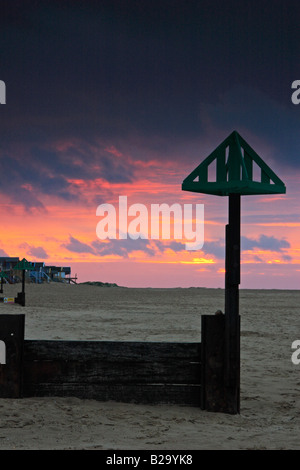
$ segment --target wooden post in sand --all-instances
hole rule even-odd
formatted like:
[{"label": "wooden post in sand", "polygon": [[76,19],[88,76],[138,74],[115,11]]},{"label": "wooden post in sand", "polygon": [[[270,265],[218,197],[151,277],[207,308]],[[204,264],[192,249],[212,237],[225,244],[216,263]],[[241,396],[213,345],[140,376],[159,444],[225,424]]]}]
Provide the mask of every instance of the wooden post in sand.
[{"label": "wooden post in sand", "polygon": [[[183,190],[221,196],[228,196],[229,202],[229,222],[226,228],[225,281],[225,315],[210,316],[202,315],[201,343],[202,353],[202,382],[201,403],[202,409],[225,412],[235,414],[240,412],[240,326],[239,303],[240,265],[240,213],[241,195],[282,194],[286,192],[285,185],[238,133],[234,131],[199,165],[192,172],[183,182],[182,186]],[[216,174],[215,181],[208,181],[208,169],[211,162],[216,162]],[[253,167],[254,163],[260,168],[261,174],[260,181],[254,181],[253,176]]]},{"label": "wooden post in sand", "polygon": [[229,222],[226,226],[225,290],[225,380],[225,386],[227,406],[233,414],[239,413],[240,409],[240,327],[239,304],[240,265],[240,206],[241,194],[229,194]]},{"label": "wooden post in sand", "polygon": [[22,396],[22,382],[24,331],[24,326],[25,318],[24,314],[0,314],[0,398],[18,398]]},{"label": "wooden post in sand", "polygon": [[14,270],[21,270],[22,272],[22,291],[18,293],[16,298],[15,299],[15,303],[17,303],[21,305],[21,306],[25,306],[25,271],[28,270],[33,270],[33,265],[29,262],[24,258],[23,257],[22,261],[18,262],[16,266],[15,265]]},{"label": "wooden post in sand", "polygon": [[3,293],[3,290],[4,278],[7,278],[7,274],[3,271],[0,271],[1,284],[0,285],[1,286],[0,289],[0,293]]}]

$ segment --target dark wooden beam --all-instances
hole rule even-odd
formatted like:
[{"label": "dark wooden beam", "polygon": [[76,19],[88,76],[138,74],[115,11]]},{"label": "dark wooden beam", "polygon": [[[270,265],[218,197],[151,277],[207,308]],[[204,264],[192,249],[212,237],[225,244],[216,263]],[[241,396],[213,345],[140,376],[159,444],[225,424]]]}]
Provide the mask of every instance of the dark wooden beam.
[{"label": "dark wooden beam", "polygon": [[24,396],[76,396],[80,398],[91,398],[101,400],[114,400],[122,402],[147,403],[175,403],[185,405],[200,406],[201,374],[201,350],[200,343],[180,343],[81,341],[59,341],[25,340],[24,347]]}]

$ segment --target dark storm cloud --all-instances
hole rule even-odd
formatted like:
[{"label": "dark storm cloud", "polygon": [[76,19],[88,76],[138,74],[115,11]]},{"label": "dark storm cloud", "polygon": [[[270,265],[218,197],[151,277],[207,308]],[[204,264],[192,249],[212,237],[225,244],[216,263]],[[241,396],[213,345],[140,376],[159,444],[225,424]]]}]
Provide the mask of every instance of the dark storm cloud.
[{"label": "dark storm cloud", "polygon": [[[300,5],[294,1],[275,1],[270,9],[270,1],[248,1],[238,4],[234,1],[142,1],[66,1],[50,1],[3,1],[1,20],[2,40],[2,73],[8,89],[8,99],[15,107],[8,113],[11,123],[16,119],[16,133],[25,138],[41,138],[76,134],[91,137],[100,132],[106,136],[126,136],[132,129],[148,134],[159,134],[180,138],[195,137],[202,132],[199,112],[204,103],[218,103],[219,95],[240,85],[256,88],[284,103],[290,92],[286,88],[296,76],[295,58],[299,49],[297,17]],[[22,111],[23,119],[14,115],[14,110]],[[5,138],[14,138],[12,133]]]},{"label": "dark storm cloud", "polygon": [[9,257],[9,256],[1,247],[0,249],[0,256],[3,257]]},{"label": "dark storm cloud", "polygon": [[256,248],[259,248],[263,250],[270,251],[280,252],[285,249],[290,247],[290,243],[287,240],[275,238],[274,236],[267,236],[262,234],[258,239],[253,239],[243,236],[241,238],[241,245],[243,250],[252,250]]},{"label": "dark storm cloud", "polygon": [[[287,223],[300,223],[300,213],[293,213],[285,214],[280,212],[273,214],[269,213],[261,214],[247,214],[243,215],[243,219],[249,224],[270,224],[275,223],[279,224],[283,226]],[[272,201],[270,197],[270,202]]]},{"label": "dark storm cloud", "polygon": [[61,245],[65,248],[72,252],[79,253],[91,253],[98,256],[115,255],[120,256],[124,258],[128,258],[128,254],[137,251],[141,250],[153,257],[155,253],[155,249],[149,245],[149,241],[141,239],[135,240],[130,239],[122,240],[109,240],[105,243],[99,240],[92,242],[91,245],[83,243],[71,236],[70,235],[68,243]]},{"label": "dark storm cloud", "polygon": [[[187,12],[183,2],[178,8],[174,3],[157,4],[142,2],[53,2],[19,3],[18,8],[13,5],[7,7],[9,14],[2,16],[5,42],[3,68],[10,96],[10,103],[23,112],[23,119],[16,119],[14,133],[7,134],[6,139],[15,137],[43,139],[47,134],[49,138],[77,134],[91,139],[98,132],[106,136],[126,136],[131,129],[138,129],[144,132],[163,132],[183,126],[186,132],[191,132],[196,125],[195,118],[196,105],[191,94],[191,86],[197,92],[195,69],[199,69],[194,59],[199,33],[194,20],[190,16],[197,7]],[[7,114],[14,123],[13,109]],[[187,15],[182,24],[182,13]]]},{"label": "dark storm cloud", "polygon": [[[126,160],[122,161],[106,151],[101,144],[95,144],[92,146],[87,142],[80,141],[68,146],[64,150],[53,149],[49,150],[42,147],[35,147],[30,152],[30,162],[35,162],[37,166],[43,166],[52,177],[54,176],[58,178],[57,185],[63,185],[62,178],[88,180],[96,178],[102,178],[110,183],[130,182],[134,171],[133,165]],[[58,188],[54,186],[56,182],[52,180],[49,184],[51,191],[52,185],[55,192]]]},{"label": "dark storm cloud", "polygon": [[141,239],[133,240],[129,238],[125,240],[109,240],[108,243],[104,243],[99,240],[94,241],[92,244],[95,254],[103,256],[110,255],[118,255],[124,258],[128,258],[129,254],[136,251],[142,251],[150,256],[154,256],[156,253],[154,248],[149,245],[149,240]]},{"label": "dark storm cloud", "polygon": [[49,256],[46,251],[45,251],[43,247],[30,247],[28,254],[34,257],[34,258],[43,259],[47,259]]},{"label": "dark storm cloud", "polygon": [[61,246],[72,252],[79,253],[94,253],[94,251],[92,247],[91,247],[87,244],[83,243],[71,236],[69,238],[69,242],[65,244],[64,244]]},{"label": "dark storm cloud", "polygon": [[[296,59],[300,53],[298,20],[300,11],[300,2],[277,0],[270,5],[270,0],[240,2],[219,0],[175,1],[68,0],[56,1],[2,0],[0,9],[1,47],[1,61],[0,78],[6,82],[7,104],[0,107],[0,155],[5,157],[4,166],[13,184],[30,183],[36,190],[22,187],[16,195],[6,183],[2,188],[14,201],[21,200],[28,206],[43,206],[38,193],[53,194],[65,200],[74,197],[68,179],[101,177],[113,183],[131,181],[134,169],[102,151],[97,156],[91,149],[100,141],[105,145],[119,145],[122,151],[130,150],[135,158],[146,159],[152,150],[162,159],[181,158],[184,150],[191,142],[209,139],[213,148],[235,128],[246,138],[256,135],[274,149],[274,157],[280,164],[298,166],[298,123],[300,110],[291,103],[291,82],[299,78]],[[53,148],[52,142],[71,141],[76,138],[79,146],[60,152]],[[202,156],[196,150],[184,153],[184,157],[193,160]],[[18,143],[18,159],[12,150]]]},{"label": "dark storm cloud", "polygon": [[181,251],[185,249],[185,245],[174,241],[163,243],[159,240],[151,241],[151,242],[147,239],[138,239],[134,240],[130,238],[120,240],[118,239],[110,239],[104,242],[100,240],[93,241],[90,245],[82,242],[70,235],[68,242],[61,246],[72,252],[79,253],[90,253],[98,256],[117,255],[127,259],[129,254],[137,251],[141,251],[150,256],[155,256],[158,252],[162,253],[169,248],[176,252]]},{"label": "dark storm cloud", "polygon": [[[285,249],[290,248],[290,243],[286,240],[277,238],[273,236],[267,236],[262,234],[256,239],[254,239],[244,236],[241,237],[241,251],[255,250],[255,247],[265,251],[284,252]],[[205,242],[202,250],[205,254],[214,256],[218,259],[225,259],[225,243],[221,240],[217,240],[219,241]],[[289,255],[284,255],[286,260],[290,259]],[[257,261],[262,261],[258,258],[257,256]]]},{"label": "dark storm cloud", "polygon": [[49,258],[49,256],[43,247],[38,247],[32,246],[27,243],[24,243],[20,245],[19,248],[24,249],[25,249],[28,254],[29,255],[35,257],[33,258],[41,259],[45,259]]},{"label": "dark storm cloud", "polygon": [[220,259],[224,258],[225,254],[225,247],[224,243],[220,240],[216,242],[212,241],[213,242],[204,242],[204,243],[202,251],[206,254],[215,256],[215,257]]},{"label": "dark storm cloud", "polygon": [[32,152],[29,159],[27,155],[23,160],[14,156],[0,156],[1,167],[7,177],[1,181],[1,189],[15,202],[21,202],[27,207],[41,207],[42,205],[39,199],[39,193],[45,193],[49,195],[55,195],[69,201],[71,197],[69,190],[70,185],[67,180],[68,174],[60,174],[59,170],[50,171],[51,161],[46,151],[46,158],[42,158],[36,162],[34,152]]},{"label": "dark storm cloud", "polygon": [[245,139],[265,161],[265,157],[257,146],[253,142],[254,137],[270,149],[271,157],[277,162],[279,167],[299,167],[300,162],[299,155],[299,133],[300,109],[291,103],[290,94],[290,82],[285,82],[285,90],[288,95],[284,107],[280,101],[273,98],[266,93],[252,87],[247,87],[243,85],[238,86],[221,94],[220,99],[218,103],[203,105],[201,112],[204,120],[213,123],[215,130],[217,130],[221,136],[221,129],[225,138],[233,129],[238,130]]},{"label": "dark storm cloud", "polygon": [[150,256],[155,256],[158,252],[163,253],[166,249],[170,249],[175,252],[182,251],[185,249],[185,245],[175,241],[165,242],[164,243],[158,240],[151,240],[151,242],[147,239],[140,239],[134,240],[129,238],[124,240],[111,240],[110,239],[108,243],[104,243],[99,240],[94,241],[92,244],[95,250],[95,253],[105,256],[105,255],[114,254],[127,258],[129,253],[137,251],[142,251]]},{"label": "dark storm cloud", "polygon": [[[170,249],[175,252],[185,251],[185,244],[176,241],[164,242],[158,240],[138,239],[134,240],[130,238],[124,239],[109,239],[105,241],[100,240],[96,240],[89,244],[84,243],[75,238],[70,235],[68,243],[61,244],[63,247],[72,252],[79,253],[90,253],[98,256],[117,255],[127,259],[129,254],[138,251],[142,251],[151,257]],[[258,239],[254,239],[243,236],[241,238],[241,247],[242,251],[254,250],[258,248],[264,251],[282,252],[282,258],[286,261],[290,261],[292,258],[283,251],[291,246],[287,240],[261,234]],[[206,255],[213,256],[218,259],[225,259],[225,245],[223,240],[217,240],[219,241],[205,242],[201,251]],[[260,258],[255,255],[256,261],[262,261]]]},{"label": "dark storm cloud", "polygon": [[2,173],[6,177],[1,179],[0,190],[15,203],[21,203],[27,208],[43,208],[42,195],[54,196],[66,201],[74,201],[84,197],[77,188],[75,192],[70,181],[74,179],[85,180],[92,180],[96,178],[100,178],[111,183],[126,183],[132,181],[135,171],[134,165],[126,159],[122,160],[109,153],[100,145],[92,148],[89,144],[84,145],[80,143],[60,150],[56,148],[49,148],[35,145],[31,148],[22,151],[11,149],[9,153],[0,154],[0,161]]}]

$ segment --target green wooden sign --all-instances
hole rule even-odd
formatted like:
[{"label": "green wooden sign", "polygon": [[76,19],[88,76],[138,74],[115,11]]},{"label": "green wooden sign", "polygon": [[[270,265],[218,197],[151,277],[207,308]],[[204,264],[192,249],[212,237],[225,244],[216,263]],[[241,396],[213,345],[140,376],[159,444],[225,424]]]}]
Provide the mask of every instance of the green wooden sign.
[{"label": "green wooden sign", "polygon": [[19,261],[15,266],[13,269],[16,270],[32,270],[35,268],[32,265],[32,263],[28,262],[24,257],[23,260]]},{"label": "green wooden sign", "polygon": [[[227,196],[234,193],[244,195],[277,194],[287,193],[285,185],[281,180],[241,136],[234,130],[210,155],[185,178],[182,184],[182,190],[209,194],[223,196]],[[208,181],[209,170],[209,166],[215,164],[215,174],[212,181]],[[254,181],[254,165],[257,165],[259,170],[259,178]]]},{"label": "green wooden sign", "polygon": [[[205,346],[206,359],[203,363],[203,373],[205,377],[202,393],[202,409],[227,412],[235,414],[240,412],[240,326],[239,303],[240,266],[240,227],[241,195],[279,194],[287,193],[285,185],[271,169],[240,135],[235,130],[199,165],[185,178],[182,184],[182,189],[188,191],[223,196],[228,196],[228,214],[229,222],[226,226],[225,271],[225,318],[220,317],[208,318],[211,325],[211,337],[208,329],[203,328],[202,342]],[[221,357],[222,367],[209,365],[205,370],[209,355],[211,353],[215,364],[215,357]],[[225,324],[220,324],[221,320]]]}]

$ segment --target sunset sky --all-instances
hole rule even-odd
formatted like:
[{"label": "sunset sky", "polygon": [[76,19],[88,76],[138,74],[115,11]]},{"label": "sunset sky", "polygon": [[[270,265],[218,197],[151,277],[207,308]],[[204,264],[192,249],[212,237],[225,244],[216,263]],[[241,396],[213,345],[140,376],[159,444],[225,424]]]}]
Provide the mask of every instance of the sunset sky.
[{"label": "sunset sky", "polygon": [[[15,256],[52,265],[69,266],[80,282],[89,281],[115,282],[127,287],[224,287],[225,225],[227,221],[227,198],[181,191],[182,180],[235,129],[286,184],[286,195],[242,196],[242,247],[241,288],[299,289],[300,278],[300,106],[292,103],[292,82],[300,78],[300,4],[298,0],[199,1],[53,0],[2,0],[0,6],[0,79],[6,83],[6,105],[0,105],[0,159],[1,163],[0,198],[1,215],[0,256]],[[204,244],[202,250],[186,251],[184,239],[156,240],[150,238],[99,240],[95,230],[100,218],[96,216],[97,206],[110,203],[118,210],[119,196],[127,196],[128,205],[143,204],[150,215],[152,204],[204,204]]]}]

